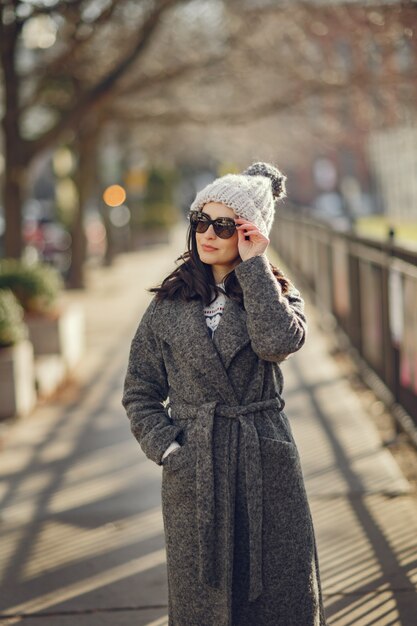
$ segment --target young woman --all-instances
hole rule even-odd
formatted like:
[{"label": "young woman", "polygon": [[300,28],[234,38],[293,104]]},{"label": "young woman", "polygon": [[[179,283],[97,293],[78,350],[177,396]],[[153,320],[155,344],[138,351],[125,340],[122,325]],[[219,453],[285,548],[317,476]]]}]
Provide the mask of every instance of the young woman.
[{"label": "young woman", "polygon": [[284,407],[283,378],[279,363],[304,345],[307,327],[301,294],[279,270],[271,265],[266,256],[276,200],[285,196],[285,176],[271,164],[255,163],[240,175],[227,175],[215,180],[198,193],[191,207],[187,252],[177,259],[183,261],[159,286],[150,290],[155,294],[144,315],[132,341],[122,400],[134,434],[148,458],[162,466],[162,506],[166,544],[169,599],[169,625],[176,626],[325,626],[315,535],[298,452]]}]

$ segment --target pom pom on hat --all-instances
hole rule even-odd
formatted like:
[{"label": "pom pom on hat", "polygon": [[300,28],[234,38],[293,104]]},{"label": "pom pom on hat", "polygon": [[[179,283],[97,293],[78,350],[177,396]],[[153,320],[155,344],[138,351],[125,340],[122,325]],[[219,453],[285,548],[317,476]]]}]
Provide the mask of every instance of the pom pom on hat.
[{"label": "pom pom on hat", "polygon": [[200,191],[191,205],[190,210],[202,210],[205,204],[209,202],[217,202],[222,203],[229,207],[238,215],[254,223],[265,236],[269,235],[273,222],[275,210],[275,201],[286,196],[285,182],[287,177],[271,164],[256,161],[241,174],[228,174],[213,181]]},{"label": "pom pom on hat", "polygon": [[255,162],[244,171],[242,175],[253,176],[263,176],[271,180],[272,192],[274,198],[279,199],[286,196],[286,191],[285,182],[288,178],[271,164],[262,162]]}]

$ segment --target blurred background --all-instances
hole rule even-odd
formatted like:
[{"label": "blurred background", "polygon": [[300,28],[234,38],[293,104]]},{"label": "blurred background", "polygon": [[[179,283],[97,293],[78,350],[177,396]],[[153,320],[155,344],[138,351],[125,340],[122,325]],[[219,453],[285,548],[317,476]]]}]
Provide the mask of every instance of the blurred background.
[{"label": "blurred background", "polygon": [[[2,0],[0,11],[1,66],[0,103],[2,130],[0,137],[0,256],[50,264],[58,270],[67,288],[84,289],[87,265],[111,265],[116,254],[169,240],[173,225],[184,218],[197,190],[218,175],[241,170],[254,160],[273,161],[287,176],[288,197],[281,209],[281,232],[291,232],[286,220],[296,219],[294,238],[305,234],[302,247],[279,240],[280,253],[316,293],[318,304],[337,318],[352,342],[396,397],[417,413],[417,349],[415,335],[417,228],[417,68],[416,3],[411,1],[379,1],[182,0],[66,0]],[[410,336],[401,355],[398,349],[406,334]],[[395,257],[409,264],[394,267]],[[360,238],[362,250],[352,244]]]},{"label": "blurred background", "polygon": [[[69,286],[82,287],[85,262],[110,262],[114,254],[143,244],[145,230],[151,240],[185,213],[197,189],[218,174],[238,170],[254,159],[272,160],[288,175],[288,205],[308,216],[327,221],[334,228],[386,239],[390,226],[399,241],[417,248],[417,166],[415,2],[232,0],[157,1],[101,0],[3,0],[1,4],[0,163],[0,249],[2,256],[41,259],[58,266]],[[104,189],[118,183],[126,192],[126,200],[112,207],[103,200]]]}]

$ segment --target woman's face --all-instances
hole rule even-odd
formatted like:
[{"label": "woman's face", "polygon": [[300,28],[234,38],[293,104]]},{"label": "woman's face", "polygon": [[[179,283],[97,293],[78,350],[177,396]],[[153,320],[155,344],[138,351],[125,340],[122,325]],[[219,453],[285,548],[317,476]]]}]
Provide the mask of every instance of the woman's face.
[{"label": "woman's face", "polygon": [[[214,231],[213,225],[210,225],[208,229],[205,233],[196,233],[197,250],[201,261],[212,266],[213,271],[216,282],[235,267],[240,260],[238,249],[238,234],[236,230],[230,239],[223,239],[217,236]],[[233,219],[237,216],[232,209],[221,203],[215,202],[210,202],[204,205],[202,211],[214,219],[221,217],[228,217]]]}]

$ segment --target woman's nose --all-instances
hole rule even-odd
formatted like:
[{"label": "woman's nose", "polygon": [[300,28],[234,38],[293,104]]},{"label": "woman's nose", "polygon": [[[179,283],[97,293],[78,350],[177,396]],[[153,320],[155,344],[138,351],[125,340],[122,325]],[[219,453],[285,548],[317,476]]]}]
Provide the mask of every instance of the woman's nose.
[{"label": "woman's nose", "polygon": [[216,238],[217,236],[214,230],[214,228],[213,224],[210,224],[208,230],[206,232],[210,238]]}]

